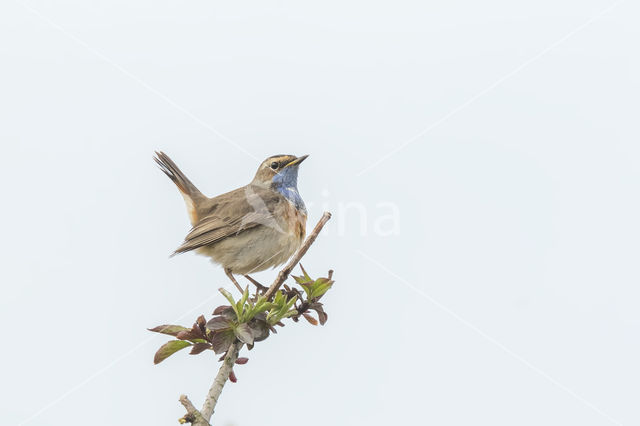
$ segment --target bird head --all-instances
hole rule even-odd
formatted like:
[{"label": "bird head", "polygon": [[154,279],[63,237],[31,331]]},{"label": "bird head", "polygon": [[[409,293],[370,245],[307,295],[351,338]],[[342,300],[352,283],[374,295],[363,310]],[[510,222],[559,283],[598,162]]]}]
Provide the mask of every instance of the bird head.
[{"label": "bird head", "polygon": [[258,169],[254,178],[253,183],[274,188],[297,188],[297,183],[298,169],[300,164],[309,156],[307,155],[297,157],[293,155],[276,155],[268,158],[262,162]]}]

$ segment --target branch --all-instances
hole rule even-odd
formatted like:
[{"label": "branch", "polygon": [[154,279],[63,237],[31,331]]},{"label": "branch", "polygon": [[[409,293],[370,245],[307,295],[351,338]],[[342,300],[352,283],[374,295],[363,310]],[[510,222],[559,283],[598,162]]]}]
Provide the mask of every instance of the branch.
[{"label": "branch", "polygon": [[240,342],[236,341],[230,345],[223,362],[205,399],[202,410],[198,411],[185,394],[181,396],[179,400],[188,413],[178,421],[182,424],[189,422],[194,426],[210,426],[209,421],[214,411],[215,407],[223,388],[231,373],[240,349],[244,345]]},{"label": "branch", "polygon": [[[178,421],[182,424],[189,422],[194,426],[211,426],[209,422],[226,381],[228,380],[243,343],[236,341],[229,346],[229,348],[221,366],[205,399],[202,410],[197,410],[186,395],[182,395],[179,400],[188,413]],[[275,281],[269,288],[265,294],[267,300],[271,299],[275,293],[286,280],[293,269],[299,262],[314,242],[324,226],[331,217],[330,212],[325,212],[309,236],[288,263],[279,273]]]},{"label": "branch", "polygon": [[311,233],[307,238],[303,244],[283,269],[279,273],[276,279],[264,295],[268,301],[271,299],[275,293],[286,280],[291,272],[303,257],[314,242],[324,226],[331,217],[331,213],[325,212]]},{"label": "branch", "polygon": [[186,395],[181,395],[179,399],[180,403],[184,406],[187,411],[187,414],[178,420],[180,424],[189,423],[195,426],[210,426],[207,420],[204,419],[202,415],[195,407],[191,402]]},{"label": "branch", "polygon": [[230,345],[229,349],[209,391],[201,411],[203,417],[208,420],[210,419],[214,411],[217,402],[224,386],[229,377],[239,353],[239,351],[243,344],[236,341]]}]

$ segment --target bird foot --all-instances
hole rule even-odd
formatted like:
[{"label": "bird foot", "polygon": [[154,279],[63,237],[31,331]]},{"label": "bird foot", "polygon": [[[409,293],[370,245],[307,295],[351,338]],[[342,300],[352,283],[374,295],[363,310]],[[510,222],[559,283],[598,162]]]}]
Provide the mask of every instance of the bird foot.
[{"label": "bird foot", "polygon": [[268,289],[269,288],[265,286],[260,283],[259,282],[248,275],[244,275],[244,277],[256,286],[258,292],[262,294],[264,294]]},{"label": "bird foot", "polygon": [[230,269],[226,269],[225,267],[225,273],[229,278],[235,286],[240,292],[241,293],[245,292],[244,291],[235,278],[232,273]]}]

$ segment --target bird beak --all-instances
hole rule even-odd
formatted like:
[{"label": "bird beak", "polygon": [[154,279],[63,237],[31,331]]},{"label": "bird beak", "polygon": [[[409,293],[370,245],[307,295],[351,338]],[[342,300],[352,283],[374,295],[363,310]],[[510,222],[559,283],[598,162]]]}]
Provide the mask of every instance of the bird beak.
[{"label": "bird beak", "polygon": [[296,165],[298,165],[306,159],[309,155],[304,155],[300,157],[299,157],[285,165],[285,168],[288,167]]}]

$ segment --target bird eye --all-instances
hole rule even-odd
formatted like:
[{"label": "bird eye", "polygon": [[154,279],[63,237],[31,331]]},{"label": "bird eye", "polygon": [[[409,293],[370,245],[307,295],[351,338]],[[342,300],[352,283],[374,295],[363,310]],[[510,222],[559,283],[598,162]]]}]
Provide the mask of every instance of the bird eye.
[{"label": "bird eye", "polygon": [[270,169],[276,170],[278,167],[278,163],[276,162],[272,162],[270,166],[272,168]]}]

